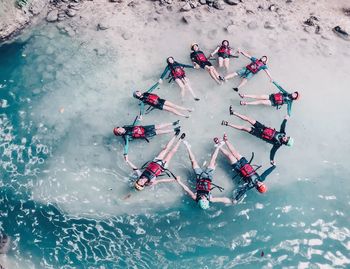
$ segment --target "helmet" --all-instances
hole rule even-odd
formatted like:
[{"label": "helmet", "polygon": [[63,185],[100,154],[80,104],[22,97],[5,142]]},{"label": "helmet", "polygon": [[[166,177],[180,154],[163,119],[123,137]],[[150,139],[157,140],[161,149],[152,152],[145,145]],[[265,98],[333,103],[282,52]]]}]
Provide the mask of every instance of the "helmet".
[{"label": "helmet", "polygon": [[196,44],[198,47],[198,44],[196,43],[192,43],[191,46],[191,50],[193,50],[193,48]]},{"label": "helmet", "polygon": [[200,199],[198,202],[200,207],[204,210],[208,209],[209,207],[209,201],[206,199]]},{"label": "helmet", "polygon": [[113,133],[117,136],[121,135],[117,132],[118,127],[116,127],[113,129]]},{"label": "helmet", "polygon": [[[267,56],[263,56],[259,59],[262,61],[266,64],[268,60],[268,57]],[[265,58],[265,61],[263,61],[263,58]]]},{"label": "helmet", "polygon": [[134,184],[135,189],[138,191],[140,191],[144,189],[144,186],[140,185],[137,180]]},{"label": "helmet", "polygon": [[286,144],[287,146],[292,147],[294,143],[294,139],[291,137],[289,137],[288,142]]},{"label": "helmet", "polygon": [[133,93],[133,97],[139,99],[139,96],[137,94],[138,91],[134,91]]},{"label": "helmet", "polygon": [[259,192],[260,193],[265,193],[267,190],[267,188],[265,184],[260,182],[256,187],[256,188]]}]

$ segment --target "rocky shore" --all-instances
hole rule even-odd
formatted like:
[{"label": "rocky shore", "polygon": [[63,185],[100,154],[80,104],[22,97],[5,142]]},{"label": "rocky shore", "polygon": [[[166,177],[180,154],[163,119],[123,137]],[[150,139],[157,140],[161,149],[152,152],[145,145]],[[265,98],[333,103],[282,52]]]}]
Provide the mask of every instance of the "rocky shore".
[{"label": "rocky shore", "polygon": [[[134,0],[102,0],[98,1],[88,0],[33,0],[21,8],[17,7],[15,1],[6,0],[7,3],[3,2],[4,7],[2,8],[0,30],[0,42],[12,39],[37,18],[37,23],[53,23],[60,22],[59,27],[62,32],[71,36],[75,35],[80,22],[83,28],[85,21],[97,14],[115,10],[114,13],[146,10],[154,20],[162,16],[168,16],[172,13],[186,24],[190,24],[194,21],[207,21],[213,18],[223,21],[223,26],[230,35],[237,26],[241,27],[245,26],[250,30],[261,28],[272,30],[280,28],[286,31],[300,30],[328,40],[334,38],[334,27],[338,26],[343,30],[350,30],[350,5],[338,0],[330,2],[325,1],[309,2],[293,0],[274,1],[266,0],[255,1],[239,0],[187,0],[183,1],[165,0],[152,0],[148,1]],[[114,20],[104,15],[95,27],[97,31],[109,29],[109,19]],[[132,34],[127,32],[122,34],[124,39],[130,39]],[[349,37],[338,35],[347,41]],[[74,19],[73,27],[70,19]],[[96,14],[89,14],[89,12],[96,12]]]}]

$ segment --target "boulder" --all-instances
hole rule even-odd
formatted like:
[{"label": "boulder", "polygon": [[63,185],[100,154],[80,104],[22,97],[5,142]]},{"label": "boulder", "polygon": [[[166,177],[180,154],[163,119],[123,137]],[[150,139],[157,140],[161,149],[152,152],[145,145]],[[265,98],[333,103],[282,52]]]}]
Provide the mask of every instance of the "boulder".
[{"label": "boulder", "polygon": [[58,10],[55,9],[49,12],[48,13],[46,17],[46,20],[49,22],[56,22],[58,19]]},{"label": "boulder", "polygon": [[77,12],[76,14],[76,10],[72,9],[68,9],[67,8],[66,13],[69,17],[73,17],[76,16]]},{"label": "boulder", "polygon": [[224,8],[224,7],[221,1],[219,0],[217,0],[213,2],[213,7],[219,10],[223,10]]},{"label": "boulder", "polygon": [[205,0],[199,0],[199,2],[202,6],[203,5],[207,4],[207,1]]},{"label": "boulder", "polygon": [[276,27],[274,24],[268,21],[267,20],[264,24],[264,28],[267,29],[275,29]]},{"label": "boulder", "polygon": [[190,4],[191,3],[186,3],[183,7],[182,5],[181,11],[186,12],[191,10],[192,8]]},{"label": "boulder", "polygon": [[192,17],[190,15],[186,15],[182,17],[183,22],[187,23],[188,24],[192,21]]},{"label": "boulder", "polygon": [[237,0],[224,0],[226,4],[231,5],[238,5],[239,1]]},{"label": "boulder", "polygon": [[235,29],[235,27],[232,23],[230,26],[229,24],[226,28],[226,29],[229,34],[233,34]]},{"label": "boulder", "polygon": [[97,24],[97,29],[98,31],[103,30],[107,30],[109,27],[109,25],[103,22],[101,22]]}]

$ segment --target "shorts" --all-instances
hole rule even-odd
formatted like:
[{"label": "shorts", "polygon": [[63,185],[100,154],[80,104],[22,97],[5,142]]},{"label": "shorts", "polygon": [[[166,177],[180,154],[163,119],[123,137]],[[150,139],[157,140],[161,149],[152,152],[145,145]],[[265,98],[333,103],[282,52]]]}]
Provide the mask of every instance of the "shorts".
[{"label": "shorts", "polygon": [[196,175],[197,178],[206,178],[211,180],[212,181],[213,181],[213,177],[214,171],[216,169],[210,168],[208,168],[208,167],[203,170],[202,168],[198,168],[194,169],[194,171]]},{"label": "shorts", "polygon": [[212,65],[212,63],[208,61],[204,61],[206,62],[199,62],[198,64],[202,69],[206,68],[204,67],[207,66],[211,67]]},{"label": "shorts", "polygon": [[224,59],[226,59],[230,57],[231,56],[225,53],[220,53],[219,51],[218,56],[219,57],[220,57]]},{"label": "shorts", "polygon": [[145,137],[148,138],[150,138],[156,136],[156,132],[155,125],[146,125],[148,126],[144,126],[145,133]]},{"label": "shorts", "polygon": [[254,74],[245,67],[241,69],[242,70],[237,71],[237,73],[240,77],[248,79],[252,78]]},{"label": "shorts", "polygon": [[257,121],[256,122],[251,129],[251,131],[249,133],[257,137],[261,138],[264,130],[267,127],[265,126],[261,123]]},{"label": "shorts", "polygon": [[152,106],[154,106],[154,107],[160,110],[163,110],[164,105],[166,100],[164,99],[159,98],[157,104]]},{"label": "shorts", "polygon": [[237,163],[232,164],[232,167],[235,172],[240,173],[241,168],[246,164],[248,163],[247,159],[244,157],[241,158],[241,159],[236,162]]}]

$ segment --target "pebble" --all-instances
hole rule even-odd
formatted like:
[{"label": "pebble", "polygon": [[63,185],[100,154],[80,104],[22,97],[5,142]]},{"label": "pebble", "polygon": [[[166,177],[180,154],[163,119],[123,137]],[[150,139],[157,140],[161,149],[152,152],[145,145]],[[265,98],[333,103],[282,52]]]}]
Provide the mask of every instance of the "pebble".
[{"label": "pebble", "polygon": [[186,15],[182,17],[183,22],[187,23],[188,24],[192,21],[192,17],[190,15]]},{"label": "pebble", "polygon": [[99,23],[98,23],[97,28],[98,32],[100,30],[107,30],[109,27],[110,26],[104,23],[105,22],[101,22]]},{"label": "pebble", "polygon": [[267,20],[264,24],[264,28],[267,29],[275,29],[276,28],[275,25],[268,21]]},{"label": "pebble", "polygon": [[76,11],[72,9],[68,9],[67,8],[66,13],[69,17],[73,17],[76,16]]},{"label": "pebble", "polygon": [[258,27],[258,23],[256,21],[252,21],[248,23],[248,28],[252,30],[259,28]]},{"label": "pebble", "polygon": [[221,1],[217,0],[213,2],[213,7],[219,10],[223,10],[224,8],[224,6],[223,6]]},{"label": "pebble", "polygon": [[55,9],[55,10],[50,11],[47,15],[46,20],[49,22],[53,22],[57,21],[58,17],[58,10]]},{"label": "pebble", "polygon": [[230,5],[238,5],[239,1],[237,0],[225,0],[225,4],[226,3]]},{"label": "pebble", "polygon": [[183,7],[182,5],[181,11],[182,11],[186,12],[191,10],[192,8],[190,4],[188,3],[186,3]]},{"label": "pebble", "polygon": [[207,4],[207,1],[205,0],[199,0],[199,3],[203,5]]}]

